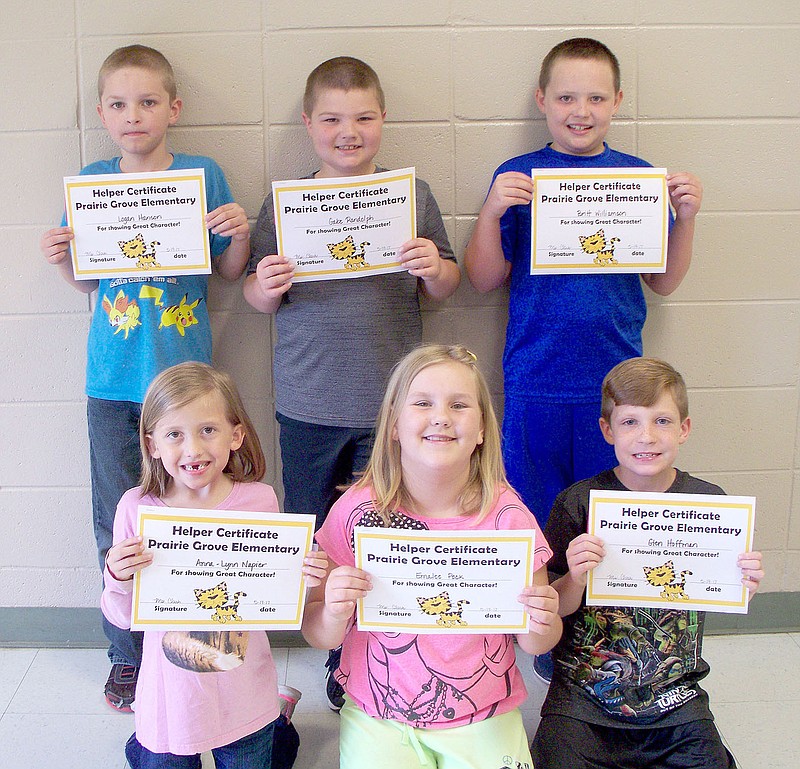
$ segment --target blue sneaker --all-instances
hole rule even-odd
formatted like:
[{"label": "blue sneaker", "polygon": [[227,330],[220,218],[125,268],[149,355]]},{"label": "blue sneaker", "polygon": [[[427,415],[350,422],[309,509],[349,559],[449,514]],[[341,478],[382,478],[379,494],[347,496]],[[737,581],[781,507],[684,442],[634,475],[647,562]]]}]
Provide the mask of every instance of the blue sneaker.
[{"label": "blue sneaker", "polygon": [[534,674],[542,681],[548,685],[552,680],[554,669],[552,654],[549,652],[542,655],[536,655],[534,659],[533,666]]},{"label": "blue sneaker", "polygon": [[344,690],[340,683],[335,679],[335,674],[339,667],[341,655],[341,646],[336,649],[329,651],[328,659],[325,664],[327,669],[326,678],[326,695],[328,700],[329,708],[335,712],[339,712],[344,704]]}]

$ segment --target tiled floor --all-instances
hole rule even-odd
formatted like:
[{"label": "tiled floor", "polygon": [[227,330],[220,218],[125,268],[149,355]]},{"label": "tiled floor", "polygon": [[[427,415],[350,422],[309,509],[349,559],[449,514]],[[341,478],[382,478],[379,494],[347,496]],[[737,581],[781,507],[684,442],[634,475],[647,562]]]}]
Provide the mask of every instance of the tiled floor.
[{"label": "tiled floor", "polygon": [[[5,769],[125,769],[122,747],[133,728],[133,717],[112,712],[100,694],[107,673],[105,652],[98,650],[27,649],[0,649],[0,768]],[[706,682],[719,729],[742,769],[795,769],[800,763],[800,731],[797,727],[797,710],[800,706],[800,634],[784,634],[706,637],[705,654],[713,670]],[[274,649],[279,678],[304,692],[293,719],[301,735],[301,746],[296,769],[335,769],[338,765],[337,741],[338,717],[327,709],[323,688],[323,653],[312,649]],[[524,710],[526,724],[533,734],[545,688],[532,674],[529,660],[521,661],[531,695]],[[204,759],[204,768],[214,764]]]}]

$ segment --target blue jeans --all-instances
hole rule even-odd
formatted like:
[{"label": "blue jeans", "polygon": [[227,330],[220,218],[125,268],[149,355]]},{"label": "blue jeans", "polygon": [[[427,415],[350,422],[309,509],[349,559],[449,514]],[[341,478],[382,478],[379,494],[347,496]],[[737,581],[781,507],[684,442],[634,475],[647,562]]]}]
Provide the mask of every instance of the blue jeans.
[{"label": "blue jeans", "polygon": [[558,404],[536,403],[533,399],[506,394],[503,424],[503,454],[508,480],[534,515],[543,530],[556,496],[564,489],[577,482],[617,465],[613,447],[606,443],[599,426],[600,403],[580,404]]},{"label": "blue jeans", "polygon": [[[138,485],[141,468],[141,453],[139,445],[139,420],[141,412],[141,404],[124,401],[111,401],[88,397],[87,416],[89,437],[93,524],[100,568],[104,567],[106,553],[113,543],[113,524],[117,505],[122,495],[129,489]],[[121,663],[140,666],[142,650],[142,633],[117,628],[103,617],[103,630],[110,643],[108,654],[112,664]]]},{"label": "blue jeans", "polygon": [[[274,721],[256,732],[227,745],[212,750],[217,769],[270,769],[272,761]],[[133,734],[129,739],[125,747],[125,754],[131,769],[201,769],[201,758],[199,754],[189,755],[176,755],[168,753],[153,753],[142,746]]]},{"label": "blue jeans", "polygon": [[276,418],[280,425],[280,444],[283,469],[282,477],[285,492],[284,507],[285,512],[310,513],[316,516],[316,529],[320,528],[330,508],[342,493],[336,487],[353,482],[355,474],[364,471],[370,456],[374,437],[372,428],[358,428],[327,426],[298,421],[277,413]]}]

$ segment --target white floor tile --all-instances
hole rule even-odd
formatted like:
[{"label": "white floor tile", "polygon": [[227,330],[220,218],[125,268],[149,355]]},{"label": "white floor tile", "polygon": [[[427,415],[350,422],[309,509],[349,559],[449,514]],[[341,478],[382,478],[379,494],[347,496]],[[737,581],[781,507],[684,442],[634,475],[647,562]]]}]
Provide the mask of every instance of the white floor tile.
[{"label": "white floor tile", "polygon": [[7,708],[7,713],[24,714],[73,714],[104,715],[113,714],[103,695],[103,688],[110,669],[106,651],[98,649],[43,649],[38,652],[27,673]]},{"label": "white floor tile", "polygon": [[797,769],[800,752],[800,739],[798,735],[796,703],[776,701],[772,702],[760,702],[756,704],[745,702],[719,704],[713,707],[717,726],[736,759],[738,769]]},{"label": "white floor tile", "polygon": [[111,712],[107,715],[32,714],[5,714],[0,722],[0,765],[5,769],[48,769],[53,766],[62,769],[122,769],[127,765],[124,756],[124,745],[134,730],[133,715]]},{"label": "white floor tile", "polygon": [[[299,713],[295,711],[293,721],[300,735],[300,747],[295,765],[295,769],[339,769],[339,715],[326,708],[326,712],[310,713]],[[380,768],[381,763],[378,758],[375,765]]]},{"label": "white floor tile", "polygon": [[289,649],[285,648],[272,648],[271,651],[276,668],[277,680],[279,684],[286,683],[285,679],[286,677],[288,658]]},{"label": "white floor tile", "polygon": [[0,714],[4,713],[16,693],[19,686],[25,676],[37,653],[37,649],[0,649]]},{"label": "white floor tile", "polygon": [[325,678],[326,670],[324,666],[327,656],[327,651],[305,648],[289,649],[289,654],[286,679],[285,683],[301,691],[302,696],[294,713],[324,713],[329,712],[328,702],[325,692]]},{"label": "white floor tile", "polygon": [[712,710],[717,703],[788,701],[800,701],[800,650],[788,634],[754,634],[750,635],[705,636],[703,655],[711,667],[711,673],[702,684],[711,694]]},{"label": "white floor tile", "polygon": [[[109,669],[105,650],[62,650],[0,649],[0,769],[73,769],[125,769],[123,746],[133,729],[133,716],[112,712],[104,702],[102,688]],[[795,769],[800,751],[796,714],[800,697],[800,633],[706,637],[704,654],[713,668],[707,682],[719,730],[739,762],[739,769]],[[279,679],[303,692],[293,718],[302,738],[296,769],[337,769],[339,717],[328,709],[324,688],[326,652],[305,648],[276,648],[274,654]],[[532,673],[532,658],[521,653],[517,659],[530,695],[521,710],[527,731],[533,736],[547,687]],[[203,769],[214,769],[210,755],[203,760]]]}]

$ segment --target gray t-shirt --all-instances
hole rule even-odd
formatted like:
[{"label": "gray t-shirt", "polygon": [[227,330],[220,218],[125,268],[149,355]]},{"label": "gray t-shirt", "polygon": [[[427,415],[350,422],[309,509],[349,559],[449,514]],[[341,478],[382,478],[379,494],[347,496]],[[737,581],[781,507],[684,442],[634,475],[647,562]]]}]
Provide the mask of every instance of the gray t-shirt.
[{"label": "gray t-shirt", "polygon": [[[391,368],[407,352],[422,341],[422,327],[418,296],[418,279],[404,272],[340,280],[296,283],[284,296],[275,318],[278,339],[275,348],[274,371],[277,411],[292,419],[321,425],[363,428],[374,424]],[[416,179],[417,234],[435,243],[442,258],[455,261],[438,206],[427,183]],[[251,253],[248,274],[252,274],[263,257],[277,252],[272,194],[264,202],[251,238]]]}]

